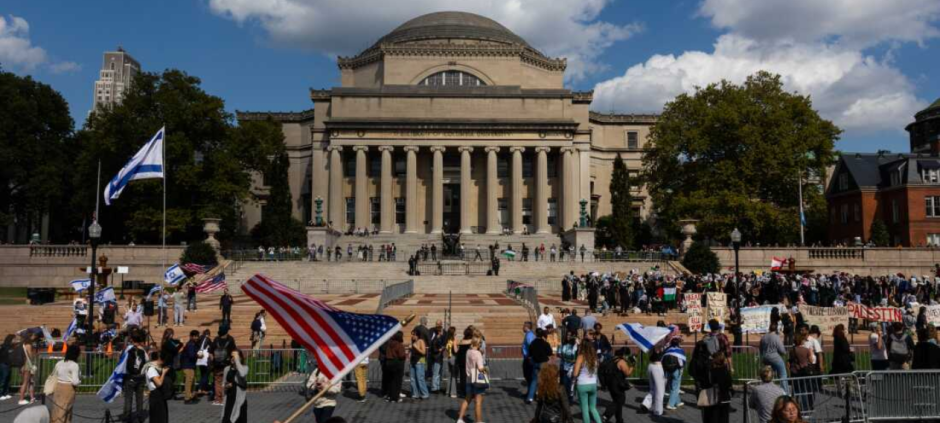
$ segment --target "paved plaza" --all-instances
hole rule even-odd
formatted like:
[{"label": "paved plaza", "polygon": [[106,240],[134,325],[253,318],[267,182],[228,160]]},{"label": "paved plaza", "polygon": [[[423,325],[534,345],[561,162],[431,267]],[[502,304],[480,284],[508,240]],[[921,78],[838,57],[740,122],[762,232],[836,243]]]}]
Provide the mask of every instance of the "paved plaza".
[{"label": "paved plaza", "polygon": [[[441,395],[433,395],[430,400],[418,401],[407,400],[398,404],[391,404],[379,398],[377,390],[371,389],[365,403],[359,403],[354,386],[346,386],[339,399],[335,415],[341,416],[351,423],[383,423],[391,421],[406,421],[410,423],[455,422],[460,404],[459,400]],[[523,403],[524,388],[521,381],[495,382],[484,400],[484,421],[491,423],[528,423],[534,415],[535,405],[528,406]],[[250,422],[272,422],[276,419],[285,419],[291,412],[304,403],[304,397],[297,391],[278,392],[251,392],[248,397]],[[639,411],[639,403],[647,392],[641,387],[630,390],[624,413],[625,420],[631,422],[659,422],[672,423],[701,421],[700,412],[694,405],[695,400],[691,394],[683,393],[683,401],[689,404],[656,419]],[[210,405],[206,400],[194,405],[186,405],[181,401],[171,401],[169,405],[171,421],[191,423],[214,423],[219,421],[223,407]],[[119,399],[112,404],[105,404],[92,395],[80,395],[76,402],[74,422],[101,421],[106,408],[114,414],[120,414],[124,399]],[[12,400],[0,403],[0,423],[12,422],[16,412],[9,411],[19,406]],[[609,394],[601,391],[597,407],[601,413],[611,404]],[[739,394],[734,401],[734,406],[738,411],[730,418],[736,422],[742,419],[741,399]],[[313,422],[312,414],[308,412],[299,422]],[[580,421],[580,409],[572,407],[575,421]],[[466,421],[473,422],[472,413]]]}]

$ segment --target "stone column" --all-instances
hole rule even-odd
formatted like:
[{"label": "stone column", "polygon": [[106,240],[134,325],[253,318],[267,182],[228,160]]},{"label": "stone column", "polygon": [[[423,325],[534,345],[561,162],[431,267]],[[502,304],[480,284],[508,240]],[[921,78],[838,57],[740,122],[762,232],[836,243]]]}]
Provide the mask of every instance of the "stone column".
[{"label": "stone column", "polygon": [[536,219],[536,233],[550,233],[551,231],[548,225],[548,195],[549,191],[548,180],[548,162],[547,155],[551,149],[547,147],[537,147],[535,150],[537,154],[536,191],[536,200],[533,205],[533,209]]},{"label": "stone column", "polygon": [[371,204],[368,193],[367,152],[369,147],[365,146],[356,146],[352,148],[356,153],[356,168],[355,191],[355,226],[359,228],[371,229],[371,217],[370,208]]},{"label": "stone column", "polygon": [[341,154],[342,150],[342,146],[329,146],[330,156],[329,214],[327,223],[332,222],[333,228],[341,231],[345,231],[345,199],[343,193],[343,173],[342,158]]},{"label": "stone column", "polygon": [[562,198],[559,206],[562,211],[562,217],[559,221],[559,225],[562,232],[571,228],[575,218],[575,209],[572,205],[576,204],[578,200],[574,197],[574,190],[575,178],[573,162],[573,148],[562,148],[563,171],[562,186]]},{"label": "stone column", "polygon": [[512,154],[512,184],[511,213],[512,227],[513,233],[518,234],[523,233],[523,191],[524,191],[522,167],[523,163],[522,154],[526,148],[522,147],[512,147],[510,150]]},{"label": "stone column", "polygon": [[498,196],[497,192],[498,186],[497,155],[500,149],[499,147],[486,147],[487,157],[487,219],[486,234],[497,234],[501,233],[501,228],[498,221]]},{"label": "stone column", "polygon": [[472,232],[471,227],[470,213],[471,191],[471,154],[474,147],[460,147],[459,150],[461,154],[460,183],[460,232],[464,234],[469,234]]},{"label": "stone column", "polygon": [[431,233],[437,234],[442,233],[443,221],[443,153],[446,147],[437,146],[429,148],[433,155],[432,197]]},{"label": "stone column", "polygon": [[380,233],[392,233],[395,220],[394,203],[394,197],[392,191],[392,155],[393,147],[389,146],[382,146],[378,148],[382,155],[381,162],[380,199],[380,217],[381,221],[380,228]]},{"label": "stone column", "polygon": [[406,172],[406,226],[405,233],[417,233],[418,226],[417,209],[417,185],[416,154],[418,150],[418,146],[408,146],[403,149],[407,153]]}]

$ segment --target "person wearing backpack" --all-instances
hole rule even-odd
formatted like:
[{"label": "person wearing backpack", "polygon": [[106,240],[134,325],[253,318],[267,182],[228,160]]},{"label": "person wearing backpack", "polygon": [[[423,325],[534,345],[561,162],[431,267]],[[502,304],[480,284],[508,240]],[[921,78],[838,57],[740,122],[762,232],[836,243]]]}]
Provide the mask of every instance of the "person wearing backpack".
[{"label": "person wearing backpack", "polygon": [[888,351],[889,368],[892,370],[908,370],[910,367],[910,362],[912,358],[912,353],[915,346],[911,336],[905,333],[904,325],[900,322],[895,322],[892,326],[892,332],[888,339],[888,343],[887,347]]},{"label": "person wearing backpack", "polygon": [[667,389],[669,389],[670,395],[669,402],[666,407],[667,410],[675,410],[679,407],[685,405],[681,400],[681,381],[686,359],[685,353],[681,346],[681,339],[677,337],[672,339],[669,347],[665,350],[662,362],[663,369],[667,377]]},{"label": "person wearing backpack", "polygon": [[616,351],[613,359],[601,364],[601,380],[603,385],[610,393],[613,404],[606,409],[602,417],[602,421],[608,421],[612,418],[615,418],[616,423],[624,423],[622,413],[623,407],[626,401],[626,391],[631,389],[627,379],[633,372],[633,367],[626,357],[631,357],[628,347],[622,347]]},{"label": "person wearing backpack", "polygon": [[573,417],[570,412],[569,405],[568,396],[564,388],[559,383],[559,367],[553,364],[547,364],[541,367],[538,376],[538,388],[535,396],[536,408],[534,416],[530,423],[573,423]]},{"label": "person wearing backpack", "polygon": [[237,349],[234,339],[228,333],[227,328],[223,326],[218,330],[218,335],[210,347],[215,390],[215,397],[213,405],[224,405],[224,371],[231,363],[231,352]]},{"label": "person wearing backpack", "polygon": [[[146,335],[140,330],[134,330],[131,334],[131,341],[133,346],[127,350],[127,356],[125,368],[125,376],[122,390],[124,398],[123,419],[124,423],[143,422],[146,416],[143,412],[143,392],[145,385],[145,380],[143,372],[143,368],[148,361],[148,357],[143,345],[146,340]],[[136,412],[133,406],[136,400]]]}]

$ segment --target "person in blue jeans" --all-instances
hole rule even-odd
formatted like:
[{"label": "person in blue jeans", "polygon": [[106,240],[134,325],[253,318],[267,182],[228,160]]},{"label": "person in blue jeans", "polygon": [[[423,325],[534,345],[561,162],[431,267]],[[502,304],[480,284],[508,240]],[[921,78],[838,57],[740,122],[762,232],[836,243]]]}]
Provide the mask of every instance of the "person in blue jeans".
[{"label": "person in blue jeans", "polygon": [[575,397],[574,395],[572,374],[575,362],[577,358],[578,349],[576,332],[567,337],[566,342],[558,348],[558,353],[561,363],[561,370],[560,368],[562,386],[563,386],[568,397],[569,403],[574,401]]},{"label": "person in blue jeans", "polygon": [[417,330],[413,330],[411,334],[411,373],[410,377],[411,381],[411,393],[413,399],[425,399],[429,398],[429,393],[426,378],[427,354],[428,349],[423,338],[419,335]]},{"label": "person in blue jeans", "polygon": [[664,352],[663,365],[668,380],[667,385],[669,392],[669,401],[666,407],[667,410],[674,410],[685,404],[681,402],[681,393],[680,389],[684,366],[687,361],[684,350],[680,347],[681,338],[672,338],[670,345]]},{"label": "person in blue jeans", "polygon": [[768,333],[761,338],[760,345],[760,352],[763,364],[768,365],[773,369],[777,378],[781,380],[781,386],[785,391],[789,392],[787,378],[787,371],[785,362],[783,358],[788,353],[785,346],[777,332],[778,326],[777,321],[770,324]]},{"label": "person in blue jeans", "polygon": [[[536,339],[531,342],[528,348],[528,353],[531,364],[531,377],[526,398],[526,404],[531,404],[534,400],[538,385],[538,376],[543,364],[547,362],[553,354],[551,346],[546,339],[547,335],[547,331],[542,329],[536,329]],[[547,329],[552,330],[553,328],[550,324]]]}]

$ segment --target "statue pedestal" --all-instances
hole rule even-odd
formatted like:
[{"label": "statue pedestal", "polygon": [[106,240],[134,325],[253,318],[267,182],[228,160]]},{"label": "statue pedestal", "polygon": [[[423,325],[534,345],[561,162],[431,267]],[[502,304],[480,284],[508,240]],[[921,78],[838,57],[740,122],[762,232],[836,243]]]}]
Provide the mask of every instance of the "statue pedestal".
[{"label": "statue pedestal", "polygon": [[586,248],[584,259],[585,262],[594,261],[595,232],[596,232],[595,228],[584,228],[580,227],[571,229],[563,234],[563,240],[569,243],[575,247],[575,255],[580,261],[580,249],[583,244]]},{"label": "statue pedestal", "polygon": [[343,235],[338,231],[324,226],[307,226],[307,244],[308,248],[313,245],[320,246],[324,246],[324,248],[334,248],[337,240]]}]

